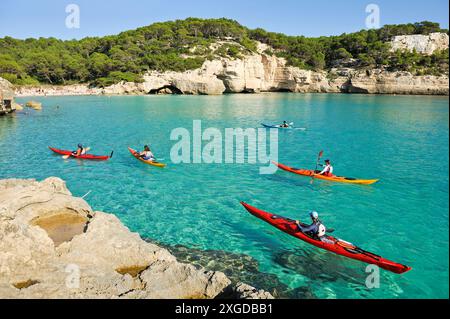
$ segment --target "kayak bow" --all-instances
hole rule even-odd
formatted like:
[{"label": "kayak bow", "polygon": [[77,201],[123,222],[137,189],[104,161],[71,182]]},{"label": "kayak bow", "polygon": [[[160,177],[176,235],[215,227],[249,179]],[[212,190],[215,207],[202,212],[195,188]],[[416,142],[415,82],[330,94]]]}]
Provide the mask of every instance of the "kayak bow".
[{"label": "kayak bow", "polygon": [[313,178],[318,179],[336,182],[353,184],[370,185],[375,183],[379,181],[378,179],[367,180],[338,176],[334,176],[330,177],[322,175],[319,175],[312,170],[302,169],[293,168],[279,163],[273,162],[276,166],[285,171],[304,176],[315,177]]},{"label": "kayak bow", "polygon": [[156,161],[153,161],[145,160],[137,155],[135,154],[139,153],[135,150],[129,147],[128,149],[133,156],[140,161],[146,164],[153,166],[162,168],[166,167],[166,164],[160,163]]},{"label": "kayak bow", "polygon": [[73,151],[63,150],[58,149],[50,147],[49,148],[50,150],[57,154],[64,155],[69,155],[74,158],[79,159],[87,160],[106,161],[113,157],[113,152],[108,156],[101,156],[89,154],[85,154],[78,156],[73,154]]},{"label": "kayak bow", "polygon": [[248,212],[260,219],[266,222],[284,232],[299,239],[315,246],[346,257],[370,264],[376,265],[383,269],[399,274],[405,273],[412,269],[411,267],[388,260],[382,257],[362,249],[350,243],[334,237],[326,235],[325,236],[331,243],[321,241],[313,238],[299,231],[295,221],[276,215],[266,212],[242,202],[241,203]]}]

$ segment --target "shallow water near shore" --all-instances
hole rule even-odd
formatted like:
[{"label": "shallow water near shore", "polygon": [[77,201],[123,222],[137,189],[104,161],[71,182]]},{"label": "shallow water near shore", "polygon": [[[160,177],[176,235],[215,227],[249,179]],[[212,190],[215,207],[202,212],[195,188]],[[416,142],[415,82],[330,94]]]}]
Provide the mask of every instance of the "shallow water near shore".
[{"label": "shallow water near shore", "polygon": [[[82,196],[91,191],[85,198],[94,209],[116,214],[132,231],[166,245],[180,245],[205,251],[221,251],[251,258],[251,265],[243,270],[249,279],[255,261],[267,280],[254,280],[254,284],[265,289],[292,290],[291,297],[316,298],[449,298],[449,292],[449,179],[449,97],[344,95],[334,94],[281,94],[197,96],[67,97],[40,97],[34,99],[43,103],[44,110],[40,112],[30,110],[10,116],[0,117],[0,178],[30,178],[43,179],[52,175],[63,178],[74,195]],[[170,164],[170,150],[175,142],[169,140],[172,129],[179,127],[192,128],[193,119],[201,119],[204,128],[259,127],[260,123],[278,123],[283,120],[292,121],[307,131],[293,130],[279,131],[279,162],[298,167],[314,168],[318,151],[324,149],[326,158],[332,159],[336,174],[361,178],[381,178],[380,183],[370,186],[358,186],[315,181],[280,171],[273,175],[259,175],[259,165],[245,164]],[[281,232],[250,215],[240,206],[239,201],[245,201],[262,209],[307,221],[308,210],[318,210],[326,225],[337,230],[334,235],[391,260],[409,265],[414,269],[402,276],[381,270],[380,289],[366,289],[366,265],[313,247]],[[47,145],[69,150],[81,142],[91,147],[94,154],[106,155],[115,150],[113,160],[106,162],[64,160],[50,152]],[[156,155],[169,164],[165,170],[143,165],[130,155],[126,147],[139,148],[150,142]],[[216,262],[231,263],[233,259],[216,254]],[[22,98],[17,101],[23,103],[29,99]]]}]

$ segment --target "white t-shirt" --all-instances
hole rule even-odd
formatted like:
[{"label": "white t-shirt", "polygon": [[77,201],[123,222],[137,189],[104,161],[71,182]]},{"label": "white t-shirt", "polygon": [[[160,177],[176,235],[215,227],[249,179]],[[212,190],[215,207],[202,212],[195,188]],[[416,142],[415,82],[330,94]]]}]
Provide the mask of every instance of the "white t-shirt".
[{"label": "white t-shirt", "polygon": [[330,173],[328,174],[333,174],[333,167],[330,165],[326,165],[322,172],[319,174]]},{"label": "white t-shirt", "polygon": [[152,152],[150,151],[144,151],[143,154],[147,159],[154,158],[154,156]]}]

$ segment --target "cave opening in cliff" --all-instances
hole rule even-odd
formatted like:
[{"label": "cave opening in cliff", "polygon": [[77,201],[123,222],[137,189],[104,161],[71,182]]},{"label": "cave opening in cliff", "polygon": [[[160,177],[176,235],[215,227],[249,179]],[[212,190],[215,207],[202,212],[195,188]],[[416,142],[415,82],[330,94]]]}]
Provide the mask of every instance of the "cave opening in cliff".
[{"label": "cave opening in cliff", "polygon": [[167,95],[173,94],[175,95],[180,94],[180,95],[184,93],[179,89],[176,87],[172,85],[167,85],[160,88],[150,90],[148,94],[153,95],[160,95],[169,94]]},{"label": "cave opening in cliff", "polygon": [[284,88],[278,88],[276,89],[272,92],[285,93],[292,93],[294,92],[290,89]]}]

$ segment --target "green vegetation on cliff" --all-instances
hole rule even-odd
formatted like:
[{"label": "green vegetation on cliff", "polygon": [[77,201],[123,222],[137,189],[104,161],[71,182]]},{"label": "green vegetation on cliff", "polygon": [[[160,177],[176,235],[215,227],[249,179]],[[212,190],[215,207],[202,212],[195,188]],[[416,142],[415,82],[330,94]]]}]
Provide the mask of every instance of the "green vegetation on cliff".
[{"label": "green vegetation on cliff", "polygon": [[448,71],[448,50],[425,56],[412,52],[389,52],[388,42],[394,35],[427,34],[434,32],[444,32],[437,23],[428,22],[400,25],[389,25],[377,30],[364,30],[359,32],[329,37],[311,38],[268,32],[262,29],[251,30],[232,20],[226,19],[205,19],[190,18],[188,19],[154,24],[117,35],[98,38],[87,38],[80,40],[64,41],[53,38],[46,38],[19,40],[8,37],[0,39],[0,76],[16,84],[23,85],[45,83],[53,84],[88,83],[98,86],[105,86],[122,81],[140,82],[143,73],[150,70],[165,71],[183,71],[200,67],[206,59],[221,57],[240,58],[243,54],[256,51],[256,40],[272,46],[276,55],[286,58],[289,64],[307,69],[320,70],[330,68],[338,61],[352,58],[357,59],[360,67],[384,66],[391,70],[406,70],[418,74],[440,74]]}]

